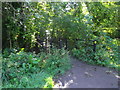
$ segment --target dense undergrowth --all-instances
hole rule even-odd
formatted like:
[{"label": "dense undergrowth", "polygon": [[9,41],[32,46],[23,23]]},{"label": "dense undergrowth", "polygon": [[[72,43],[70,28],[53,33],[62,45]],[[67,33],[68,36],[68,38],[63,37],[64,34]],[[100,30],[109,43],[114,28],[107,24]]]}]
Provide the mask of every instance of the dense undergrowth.
[{"label": "dense undergrowth", "polygon": [[120,43],[119,40],[110,38],[109,36],[103,36],[99,37],[96,37],[96,41],[93,43],[96,43],[95,51],[93,51],[94,46],[90,45],[92,44],[88,45],[89,44],[85,45],[87,43],[85,42],[81,42],[79,41],[77,45],[77,48],[74,48],[72,51],[72,55],[80,60],[82,60],[91,64],[95,64],[103,66],[106,66],[118,69],[119,67],[119,52],[120,54],[119,47]]},{"label": "dense undergrowth", "polygon": [[51,88],[55,85],[54,84],[53,78],[58,75],[62,74],[67,70],[70,68],[69,58],[68,56],[68,52],[63,49],[53,49],[50,51],[52,52],[47,54],[43,52],[37,54],[29,52],[24,52],[22,48],[20,51],[15,50],[17,49],[12,49],[11,52],[7,50],[5,50],[3,54],[2,67],[2,74],[3,88]]}]

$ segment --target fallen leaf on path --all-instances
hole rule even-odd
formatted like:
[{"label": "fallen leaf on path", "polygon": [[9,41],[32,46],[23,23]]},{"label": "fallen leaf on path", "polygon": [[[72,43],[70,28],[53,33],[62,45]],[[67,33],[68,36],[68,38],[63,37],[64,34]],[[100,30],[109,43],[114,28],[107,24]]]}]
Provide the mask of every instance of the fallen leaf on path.
[{"label": "fallen leaf on path", "polygon": [[112,73],[112,71],[106,71],[107,75],[108,74]]},{"label": "fallen leaf on path", "polygon": [[87,72],[85,72],[85,75],[90,77],[94,76],[93,75]]}]

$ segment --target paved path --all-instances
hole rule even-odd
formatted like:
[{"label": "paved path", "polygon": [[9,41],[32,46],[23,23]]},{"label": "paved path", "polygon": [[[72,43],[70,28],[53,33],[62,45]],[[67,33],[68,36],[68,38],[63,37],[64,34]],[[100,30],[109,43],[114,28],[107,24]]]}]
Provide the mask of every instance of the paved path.
[{"label": "paved path", "polygon": [[118,88],[118,77],[119,79],[117,72],[114,70],[109,69],[109,68],[98,66],[91,65],[84,63],[86,62],[79,61],[75,59],[72,58],[71,60],[72,66],[72,68],[63,75],[58,78],[60,79],[55,80],[56,84],[55,83],[55,88]]}]

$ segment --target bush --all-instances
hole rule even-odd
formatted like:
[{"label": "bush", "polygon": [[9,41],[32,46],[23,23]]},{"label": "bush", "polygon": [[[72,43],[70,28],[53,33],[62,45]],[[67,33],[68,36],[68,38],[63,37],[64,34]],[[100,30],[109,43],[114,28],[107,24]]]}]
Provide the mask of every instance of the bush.
[{"label": "bush", "polygon": [[15,78],[13,79],[11,80],[13,81],[7,82],[4,84],[5,89],[6,88],[52,88],[54,86],[54,82],[51,75],[47,73],[43,72],[40,72],[40,73],[28,75],[24,75],[20,78],[22,79],[19,79],[19,80]]},{"label": "bush", "polygon": [[45,63],[46,63],[44,67],[44,69],[45,69],[49,70],[47,71],[54,75],[57,74],[62,74],[67,70],[70,68],[70,62],[68,54],[68,52],[63,49],[52,49],[51,53],[49,53],[46,57]]},{"label": "bush", "polygon": [[59,74],[63,74],[64,72],[70,68],[70,64],[68,54],[68,52],[63,49],[53,49],[52,48],[51,53],[47,54],[43,52],[42,52],[38,54],[30,53],[31,52],[18,51],[14,53],[12,52],[7,56],[4,57],[2,63],[2,73],[3,87],[12,88],[18,88],[16,87],[23,88],[49,88],[53,87],[54,83],[52,78]]},{"label": "bush", "polygon": [[40,67],[38,70],[37,66],[38,62],[40,62],[41,59],[35,55],[31,54],[33,53],[17,52],[19,53],[14,54],[16,53],[12,53],[7,57],[9,58],[3,58],[2,66],[3,68],[3,77],[4,75],[3,80],[9,80],[15,78],[20,79],[22,76],[23,75],[27,73],[31,73],[35,72],[40,71]]},{"label": "bush", "polygon": [[92,64],[96,64],[104,66],[108,66],[116,68],[118,68],[118,57],[120,52],[119,52],[118,48],[119,44],[118,43],[119,41],[115,39],[111,39],[110,37],[106,36],[100,36],[102,37],[97,37],[96,40],[97,40],[96,45],[96,50],[94,53],[92,44],[90,45],[85,46],[85,43],[82,43],[78,44],[78,48],[76,49],[75,47],[72,51],[72,55],[81,60],[86,61]]},{"label": "bush", "polygon": [[[89,48],[78,49],[74,48],[72,51],[72,55],[80,60],[91,63],[91,64],[95,64],[94,55],[93,50],[92,52],[92,48],[91,48],[87,47]],[[86,52],[86,50],[87,50],[87,51]]]}]

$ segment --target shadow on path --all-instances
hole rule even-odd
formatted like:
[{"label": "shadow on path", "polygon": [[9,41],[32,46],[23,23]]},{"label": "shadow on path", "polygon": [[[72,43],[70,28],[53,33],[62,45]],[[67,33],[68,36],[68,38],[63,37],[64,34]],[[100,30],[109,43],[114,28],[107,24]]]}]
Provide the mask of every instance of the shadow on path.
[{"label": "shadow on path", "polygon": [[55,88],[118,88],[118,77],[119,79],[117,72],[114,70],[110,69],[106,67],[103,67],[91,65],[84,63],[86,62],[79,61],[73,58],[71,58],[72,68],[63,75],[58,78],[60,79],[55,80],[56,84],[55,83]]}]

